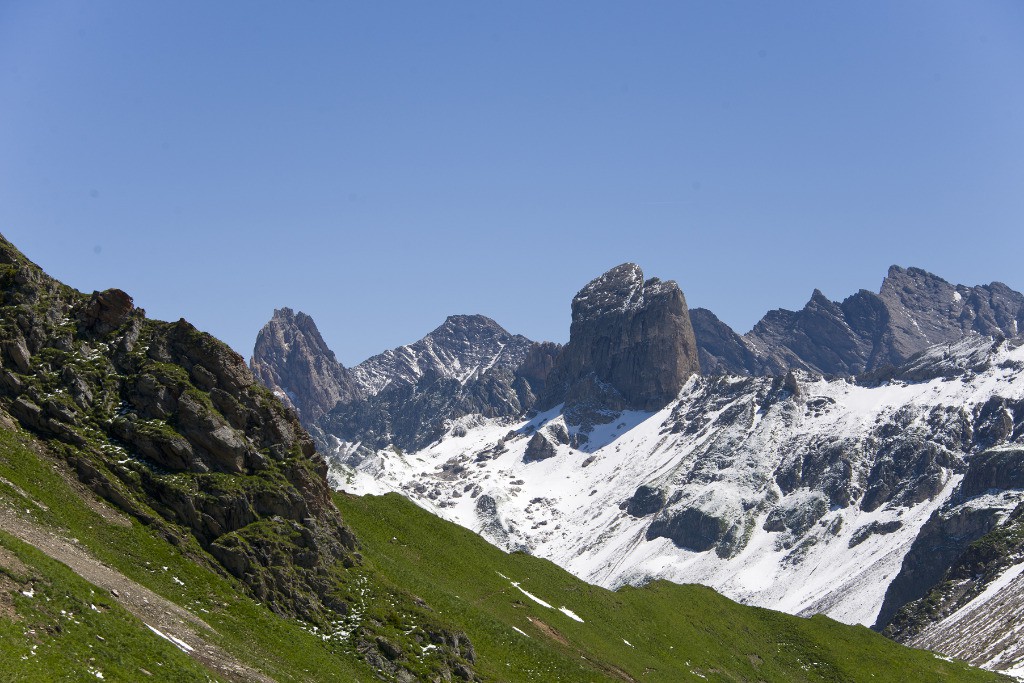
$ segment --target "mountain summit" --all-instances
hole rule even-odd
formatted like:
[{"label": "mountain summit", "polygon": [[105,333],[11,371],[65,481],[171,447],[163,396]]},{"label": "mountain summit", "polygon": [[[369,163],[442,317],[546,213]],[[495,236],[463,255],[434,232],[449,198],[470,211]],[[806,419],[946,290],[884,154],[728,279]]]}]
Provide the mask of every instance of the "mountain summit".
[{"label": "mountain summit", "polygon": [[349,372],[336,360],[335,355],[326,345],[313,319],[305,313],[296,313],[289,308],[274,310],[273,316],[258,334],[250,366],[257,378],[285,403],[292,406],[305,421],[314,422],[335,407],[339,401],[349,402],[356,396],[358,389]]},{"label": "mountain summit", "polygon": [[700,369],[695,338],[684,296],[676,283],[655,278],[645,280],[643,272],[637,264],[627,263],[611,269],[582,288],[573,299],[570,340],[559,356],[548,380],[544,397],[538,406],[544,410],[564,401],[569,409],[593,401],[602,409],[657,410],[675,399],[686,380]]},{"label": "mountain summit", "polygon": [[703,370],[710,374],[780,375],[794,368],[825,375],[852,375],[901,365],[931,345],[954,343],[972,333],[996,337],[1016,337],[1024,328],[1024,296],[999,282],[975,286],[955,285],[922,269],[891,266],[877,294],[863,289],[840,302],[831,301],[816,289],[801,311],[779,309],[768,312],[747,335],[739,335],[704,308],[692,311]]}]

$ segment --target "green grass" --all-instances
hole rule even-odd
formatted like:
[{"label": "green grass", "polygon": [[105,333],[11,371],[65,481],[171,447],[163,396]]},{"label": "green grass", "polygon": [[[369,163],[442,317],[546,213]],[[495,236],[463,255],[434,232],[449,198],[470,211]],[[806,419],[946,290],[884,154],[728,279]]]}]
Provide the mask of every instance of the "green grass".
[{"label": "green grass", "polygon": [[104,680],[117,681],[153,680],[172,681],[219,680],[170,643],[153,633],[106,594],[83,580],[66,567],[5,533],[0,532],[0,545],[19,567],[6,567],[0,562],[0,630],[0,681],[51,681],[57,679],[71,681],[97,681],[100,673]]},{"label": "green grass", "polygon": [[[442,663],[432,660],[431,638],[442,629],[465,631],[475,648],[477,673],[487,681],[901,681],[995,681],[1000,677],[897,645],[864,628],[845,626],[821,617],[808,620],[738,605],[705,588],[660,582],[613,592],[587,585],[550,563],[522,554],[504,554],[469,531],[436,518],[398,495],[357,498],[339,495],[335,498],[362,543],[363,564],[343,574],[336,590],[355,609],[337,628],[350,633],[360,624],[372,624],[370,632],[408,649],[413,642],[425,655],[407,667],[427,681]],[[326,640],[246,597],[239,583],[212,570],[193,541],[176,546],[135,520],[126,526],[108,522],[59,474],[50,460],[35,453],[27,436],[0,429],[0,503],[74,539],[105,563],[201,617],[213,628],[206,638],[281,681],[370,681],[374,673],[360,659],[352,639]],[[0,542],[29,566],[39,591],[33,600],[12,592],[17,618],[0,617],[0,680],[90,680],[89,666],[104,673],[106,680],[139,680],[139,666],[155,675],[144,680],[204,680],[198,666],[69,570],[5,535]],[[76,615],[75,629],[44,637],[47,647],[30,639],[25,624],[60,625],[60,609]],[[511,585],[511,581],[556,607],[566,606],[584,619],[584,624],[540,605]],[[39,645],[30,662],[20,659],[33,644]],[[6,574],[8,582],[24,582],[26,577]],[[158,672],[145,663],[165,662]],[[56,612],[37,610],[57,604]]]},{"label": "green grass", "polygon": [[[133,519],[128,527],[110,523],[85,503],[80,496],[55,470],[52,464],[32,451],[21,435],[0,429],[0,476],[21,491],[0,480],[0,504],[19,510],[38,524],[55,529],[75,539],[93,555],[153,591],[195,613],[215,629],[204,636],[242,660],[281,681],[371,681],[373,672],[359,661],[344,643],[327,642],[303,629],[298,622],[281,618],[247,597],[239,582],[221,575],[194,560],[203,553],[193,542],[176,547]],[[43,669],[41,680],[55,680],[76,670],[53,660],[54,669]],[[137,676],[120,680],[140,680]]]},{"label": "green grass", "polygon": [[[422,597],[443,617],[468,633],[478,652],[477,670],[487,680],[552,681],[642,680],[647,681],[874,681],[900,683],[911,681],[993,681],[1006,679],[956,662],[948,662],[926,652],[904,648],[863,627],[850,627],[823,617],[803,619],[776,612],[739,605],[704,587],[658,581],[642,588],[628,588],[613,592],[586,584],[551,563],[521,553],[505,554],[468,531],[433,516],[398,495],[355,497],[338,494],[336,502],[362,542],[367,571]],[[511,580],[555,608],[542,607],[511,585]],[[577,622],[556,609],[565,605],[585,621]]]}]

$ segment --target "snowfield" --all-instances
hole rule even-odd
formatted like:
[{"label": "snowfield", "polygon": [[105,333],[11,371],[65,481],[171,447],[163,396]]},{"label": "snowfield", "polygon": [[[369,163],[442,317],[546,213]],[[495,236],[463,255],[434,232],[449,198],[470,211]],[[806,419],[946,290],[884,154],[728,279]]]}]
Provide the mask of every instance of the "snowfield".
[{"label": "snowfield", "polygon": [[[921,380],[892,380],[872,386],[797,374],[795,392],[768,378],[692,376],[675,401],[658,412],[623,412],[588,428],[566,423],[560,407],[514,423],[473,415],[450,423],[443,438],[418,452],[374,451],[337,440],[331,458],[331,485],[356,494],[400,492],[436,514],[473,530],[505,550],[520,549],[551,560],[587,581],[611,588],[658,579],[707,585],[740,602],[802,615],[823,613],[846,623],[872,625],[912,543],[929,517],[952,497],[973,452],[950,436],[995,396],[1014,401],[1024,400],[1024,347],[975,337],[958,344],[937,346],[918,361]],[[1023,564],[1010,569],[967,607],[946,620],[963,620],[959,629],[986,612],[980,607],[1012,595],[1018,606],[1024,603]],[[886,485],[885,452],[901,447],[937,453],[928,472],[892,475],[905,492],[898,495]],[[1024,665],[1024,634],[1019,624],[1007,626],[1015,642],[1002,644],[1002,668]],[[963,504],[983,504],[1010,511],[1024,499],[1024,491],[990,491],[988,499]],[[555,456],[539,460],[524,458],[532,437],[539,432],[555,447]],[[641,506],[640,486],[661,495],[648,511]],[[705,548],[684,540],[707,533],[713,542]],[[926,638],[920,641],[949,654]]]}]

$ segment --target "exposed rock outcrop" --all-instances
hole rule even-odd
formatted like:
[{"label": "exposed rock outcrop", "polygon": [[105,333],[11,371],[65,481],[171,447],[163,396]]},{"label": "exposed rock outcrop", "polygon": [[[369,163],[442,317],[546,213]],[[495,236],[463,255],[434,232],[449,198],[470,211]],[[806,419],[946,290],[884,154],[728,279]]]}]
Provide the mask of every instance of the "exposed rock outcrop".
[{"label": "exposed rock outcrop", "polygon": [[352,368],[351,376],[356,386],[349,398],[341,400],[311,426],[315,435],[330,435],[371,448],[382,448],[393,445],[403,449],[420,448],[438,438],[459,418],[475,414],[491,417],[515,417],[531,409],[544,385],[560,346],[549,343],[535,343],[520,335],[512,335],[491,319],[480,315],[460,315],[447,318],[443,324],[419,341],[375,356]]},{"label": "exposed rock outcrop", "polygon": [[891,266],[878,294],[863,289],[839,303],[831,301],[816,289],[805,307],[798,311],[780,309],[768,312],[747,335],[739,336],[711,313],[698,308],[691,312],[704,373],[760,374],[782,374],[792,368],[828,375],[852,375],[900,366],[922,350],[937,344],[954,343],[971,334],[1010,338],[1024,333],[1024,296],[1000,283],[970,287],[952,284],[922,269]]},{"label": "exposed rock outcrop", "polygon": [[[72,464],[81,479],[97,493],[180,544],[190,544],[216,558],[223,570],[237,577],[253,594],[283,614],[316,621],[347,610],[345,603],[331,596],[330,569],[352,561],[356,540],[343,523],[326,486],[326,465],[293,413],[272,398],[233,350],[182,320],[170,324],[147,319],[124,291],[109,290],[86,296],[47,277],[6,241],[0,241],[0,262],[4,265],[1,337],[5,339],[16,370],[0,392],[0,403],[27,428],[45,439]],[[18,349],[23,345],[30,356],[23,358]]]},{"label": "exposed rock outcrop", "polygon": [[[902,569],[889,587],[876,626],[903,642],[909,642],[923,630],[964,606],[996,578],[1002,569],[1019,561],[1024,550],[1024,503],[1017,504],[1014,497],[1000,494],[1024,490],[1024,449],[1004,446],[979,453],[970,459],[960,484],[948,502],[931,516],[904,560]],[[1024,428],[1024,410],[1015,421]]]},{"label": "exposed rock outcrop", "polygon": [[537,432],[530,439],[523,457],[524,462],[533,462],[547,459],[557,455],[557,447],[546,437],[541,432]]},{"label": "exposed rock outcrop", "polygon": [[690,318],[694,331],[701,371],[705,374],[735,374],[758,375],[765,374],[763,363],[744,339],[709,310],[702,308],[689,309]]},{"label": "exposed rock outcrop", "polygon": [[349,372],[337,361],[334,353],[328,348],[312,318],[301,312],[295,313],[289,308],[274,310],[273,318],[259,331],[250,363],[250,368],[259,380],[285,403],[294,407],[302,422],[307,428],[315,426],[320,418],[340,402],[349,404],[358,394],[358,389]]},{"label": "exposed rock outcrop", "polygon": [[[148,319],[125,292],[109,290],[88,296],[51,279],[0,236],[0,415],[10,414],[47,449],[67,461],[80,480],[100,496],[149,527],[199,563],[238,580],[238,587],[281,616],[299,618],[323,628],[346,617],[350,607],[338,588],[348,569],[360,562],[357,540],[343,521],[326,483],[327,466],[295,414],[259,383],[240,355],[184,320],[168,323]],[[467,680],[479,680],[471,667],[475,654],[466,637],[413,605],[441,656],[428,675],[449,681],[453,672]],[[365,659],[399,653],[401,660],[384,668],[398,680],[412,680],[422,672],[423,645],[414,641],[382,646],[373,620],[367,620],[353,636],[371,644]]]},{"label": "exposed rock outcrop", "polygon": [[695,339],[684,296],[674,281],[646,280],[642,271],[636,264],[622,264],[590,282],[573,299],[570,341],[561,351],[548,378],[544,396],[537,407],[545,409],[564,402],[569,413],[580,410],[656,410],[675,399],[686,380],[700,370]]}]

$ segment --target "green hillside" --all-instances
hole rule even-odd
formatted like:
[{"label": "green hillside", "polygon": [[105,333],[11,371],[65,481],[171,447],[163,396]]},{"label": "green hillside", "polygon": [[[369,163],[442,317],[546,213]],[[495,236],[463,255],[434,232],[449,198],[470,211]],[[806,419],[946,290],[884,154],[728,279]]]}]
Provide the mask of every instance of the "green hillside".
[{"label": "green hillside", "polygon": [[[768,610],[742,606],[705,587],[656,582],[642,588],[628,588],[614,592],[586,584],[550,562],[521,553],[505,554],[465,529],[435,517],[398,495],[356,497],[338,494],[338,505],[361,539],[366,570],[416,593],[471,637],[478,655],[478,670],[485,678],[497,680],[552,681],[636,680],[651,681],[911,681],[997,680],[1001,677],[898,645],[866,628],[846,626],[825,617],[803,619]],[[551,605],[547,608],[524,594],[523,590]],[[563,606],[582,619],[582,623],[559,610]]]},{"label": "green hillside", "polygon": [[[351,621],[338,628],[355,633],[359,621],[373,621],[382,638],[402,639],[416,621],[431,620],[467,634],[474,650],[476,673],[484,681],[996,681],[1001,677],[900,646],[864,628],[844,626],[821,616],[808,620],[736,604],[706,588],[657,582],[645,587],[612,592],[586,584],[550,563],[524,554],[505,554],[465,529],[439,519],[397,495],[361,498],[338,494],[335,499],[360,541],[361,565],[349,569],[340,589],[352,598]],[[247,666],[279,681],[367,681],[379,678],[349,636],[327,639],[296,620],[278,616],[249,597],[236,581],[195,563],[187,550],[169,543],[138,522],[124,519],[76,484],[60,463],[38,453],[40,444],[24,433],[0,429],[0,507],[30,524],[56,531],[128,578],[200,616],[210,628],[200,635]],[[231,680],[223,671],[207,669],[120,607],[109,592],[91,584],[6,532],[0,535],[0,680],[96,680],[95,671],[107,680]],[[545,608],[511,583],[551,605]],[[559,611],[560,606],[576,614],[582,623]],[[416,679],[430,681],[428,665]]]}]

